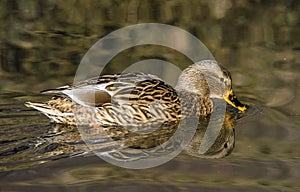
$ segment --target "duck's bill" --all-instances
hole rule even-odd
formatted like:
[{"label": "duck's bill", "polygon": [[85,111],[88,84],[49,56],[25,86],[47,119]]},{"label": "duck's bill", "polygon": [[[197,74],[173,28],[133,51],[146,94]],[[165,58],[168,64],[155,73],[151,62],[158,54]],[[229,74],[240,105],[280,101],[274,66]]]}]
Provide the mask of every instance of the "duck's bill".
[{"label": "duck's bill", "polygon": [[233,90],[230,90],[226,95],[224,98],[229,105],[233,106],[233,107],[238,109],[239,111],[243,112],[247,110],[247,106],[241,103],[234,94]]}]

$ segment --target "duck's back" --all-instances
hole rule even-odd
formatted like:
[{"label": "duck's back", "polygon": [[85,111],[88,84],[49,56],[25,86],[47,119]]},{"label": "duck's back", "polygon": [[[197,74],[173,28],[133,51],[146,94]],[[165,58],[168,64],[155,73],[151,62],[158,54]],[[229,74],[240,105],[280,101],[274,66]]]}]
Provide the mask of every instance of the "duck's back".
[{"label": "duck's back", "polygon": [[75,124],[74,116],[74,112],[78,111],[82,114],[87,113],[83,110],[93,112],[93,117],[100,125],[123,125],[142,124],[161,121],[177,121],[180,115],[180,102],[176,91],[157,77],[151,74],[137,73],[129,73],[117,75],[106,75],[90,79],[77,83],[72,86],[65,86],[54,89],[43,91],[43,93],[56,95],[52,99],[45,103],[35,103],[27,102],[26,105],[42,112],[57,123],[71,124]]}]

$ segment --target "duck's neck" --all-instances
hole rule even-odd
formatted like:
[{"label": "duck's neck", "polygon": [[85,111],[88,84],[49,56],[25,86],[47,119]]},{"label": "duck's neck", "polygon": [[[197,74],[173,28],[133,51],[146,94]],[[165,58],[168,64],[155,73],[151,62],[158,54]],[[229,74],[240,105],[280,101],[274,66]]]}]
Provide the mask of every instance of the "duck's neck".
[{"label": "duck's neck", "polygon": [[197,116],[206,116],[212,113],[212,102],[210,98],[201,96],[197,94],[192,92],[182,91],[177,91],[178,96],[181,103],[181,106],[183,106],[183,109],[187,109],[189,111],[193,111],[197,113]]}]

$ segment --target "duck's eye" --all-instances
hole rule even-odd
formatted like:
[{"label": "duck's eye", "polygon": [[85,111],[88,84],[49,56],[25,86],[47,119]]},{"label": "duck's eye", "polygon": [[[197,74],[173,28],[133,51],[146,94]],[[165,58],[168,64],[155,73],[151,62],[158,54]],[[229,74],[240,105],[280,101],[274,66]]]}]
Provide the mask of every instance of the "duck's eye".
[{"label": "duck's eye", "polygon": [[224,78],[220,78],[221,81],[224,82]]},{"label": "duck's eye", "polygon": [[228,144],[226,142],[224,145],[224,148],[227,148],[228,146]]}]

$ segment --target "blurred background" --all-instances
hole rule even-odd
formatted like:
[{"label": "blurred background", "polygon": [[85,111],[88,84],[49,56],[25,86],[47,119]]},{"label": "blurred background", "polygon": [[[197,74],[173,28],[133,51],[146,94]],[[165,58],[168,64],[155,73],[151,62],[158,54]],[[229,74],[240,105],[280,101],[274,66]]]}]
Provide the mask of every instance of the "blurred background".
[{"label": "blurred background", "polygon": [[[218,61],[232,73],[234,89],[239,99],[256,109],[238,123],[236,130],[236,147],[231,155],[225,159],[209,160],[188,157],[183,154],[165,165],[153,169],[137,171],[123,169],[112,166],[95,157],[90,158],[55,161],[51,164],[33,168],[29,166],[17,171],[1,171],[0,176],[0,191],[38,190],[42,189],[65,191],[90,191],[104,189],[116,191],[152,190],[169,191],[242,191],[299,191],[300,169],[300,53],[300,0],[202,0],[194,1],[172,0],[164,1],[154,0],[150,1],[142,0],[103,0],[99,1],[85,0],[37,0],[25,1],[1,0],[0,5],[0,100],[1,106],[0,125],[1,139],[17,133],[8,126],[17,124],[21,127],[24,122],[14,116],[9,116],[7,107],[2,107],[15,103],[19,104],[14,108],[24,108],[22,103],[31,98],[25,96],[36,94],[41,90],[72,83],[77,67],[86,51],[102,37],[120,28],[139,23],[161,23],[177,26],[193,34],[204,43]],[[135,61],[142,56],[151,56],[155,51],[151,49],[134,50],[136,54],[131,54],[129,50],[113,61],[117,63]],[[181,56],[170,56],[169,60],[181,64]],[[118,65],[113,65],[105,72],[110,73],[118,72]],[[160,48],[160,52],[168,56],[172,50],[164,50]],[[45,116],[39,116],[42,122],[48,122]],[[42,96],[39,100],[46,100]]]}]

